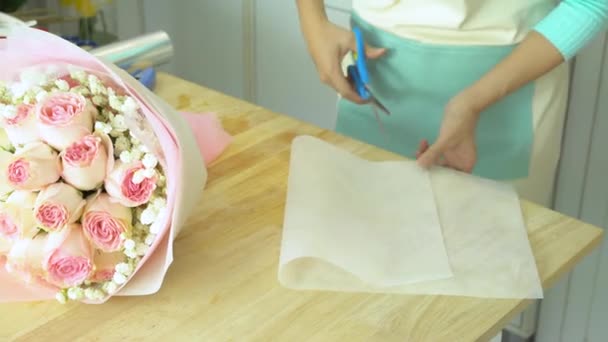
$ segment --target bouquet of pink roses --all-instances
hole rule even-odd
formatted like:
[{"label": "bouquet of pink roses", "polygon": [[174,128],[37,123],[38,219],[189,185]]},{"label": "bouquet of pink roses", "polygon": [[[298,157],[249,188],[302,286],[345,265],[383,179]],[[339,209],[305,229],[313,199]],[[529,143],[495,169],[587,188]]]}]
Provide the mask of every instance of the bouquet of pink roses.
[{"label": "bouquet of pink roses", "polygon": [[61,302],[68,300],[101,303],[113,295],[142,295],[157,292],[172,259],[172,243],[200,196],[206,180],[205,158],[209,161],[219,154],[230,139],[217,122],[209,117],[179,114],[120,69],[99,60],[68,42],[46,32],[25,28],[16,31],[6,40],[0,40],[0,165],[0,301],[25,301],[55,298]]}]

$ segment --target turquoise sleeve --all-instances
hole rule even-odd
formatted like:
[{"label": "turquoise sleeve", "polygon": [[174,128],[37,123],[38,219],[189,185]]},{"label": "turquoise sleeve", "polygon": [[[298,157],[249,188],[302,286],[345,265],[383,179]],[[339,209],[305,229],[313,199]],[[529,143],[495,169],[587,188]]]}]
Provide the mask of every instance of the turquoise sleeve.
[{"label": "turquoise sleeve", "polygon": [[562,0],[559,5],[534,27],[534,30],[540,33],[552,43],[559,50],[566,60],[571,59],[604,28],[608,17],[608,0]]}]

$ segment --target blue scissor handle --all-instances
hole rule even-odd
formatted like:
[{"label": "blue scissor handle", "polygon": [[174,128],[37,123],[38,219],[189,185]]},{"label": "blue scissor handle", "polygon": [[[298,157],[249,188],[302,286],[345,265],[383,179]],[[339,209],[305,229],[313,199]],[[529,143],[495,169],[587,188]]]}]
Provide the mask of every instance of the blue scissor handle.
[{"label": "blue scissor handle", "polygon": [[365,84],[369,84],[369,79],[366,60],[365,47],[362,31],[358,27],[354,27],[353,30],[356,42],[357,54],[356,62],[362,82]]},{"label": "blue scissor handle", "polygon": [[369,97],[369,93],[366,88],[364,83],[362,81],[360,75],[356,66],[354,65],[349,65],[347,68],[347,73],[354,83],[355,89],[359,95],[360,96],[366,101]]}]

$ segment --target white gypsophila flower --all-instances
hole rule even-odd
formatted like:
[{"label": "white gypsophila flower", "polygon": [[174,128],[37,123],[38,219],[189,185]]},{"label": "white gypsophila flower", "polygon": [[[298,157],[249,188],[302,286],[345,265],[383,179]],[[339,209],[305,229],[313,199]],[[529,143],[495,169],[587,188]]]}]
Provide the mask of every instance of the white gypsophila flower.
[{"label": "white gypsophila flower", "polygon": [[62,291],[56,293],[55,298],[59,303],[63,304],[67,303],[67,298],[64,292]]},{"label": "white gypsophila flower", "polygon": [[152,154],[150,153],[146,153],[143,158],[142,161],[143,164],[145,168],[150,169],[152,169],[156,167],[158,163],[158,161],[156,157]]},{"label": "white gypsophila flower", "polygon": [[144,256],[147,252],[149,250],[149,246],[144,243],[141,243],[141,242],[137,244],[136,249],[135,249],[137,254],[140,256]]},{"label": "white gypsophila flower", "polygon": [[145,239],[144,242],[145,244],[149,246],[152,245],[156,237],[156,235],[154,234],[148,234]]},{"label": "white gypsophila flower", "polygon": [[154,169],[144,169],[143,172],[144,177],[148,179],[155,177],[156,173],[156,170]]},{"label": "white gypsophila flower", "polygon": [[145,225],[149,225],[153,223],[156,219],[158,215],[158,213],[156,209],[151,206],[149,206],[145,209],[144,209],[141,215],[140,219],[141,223]]},{"label": "white gypsophila flower", "polygon": [[124,263],[120,263],[115,266],[115,271],[128,276],[129,275],[132,273],[132,268],[130,264],[122,262]]},{"label": "white gypsophila flower", "polygon": [[86,78],[86,74],[80,67],[73,65],[69,64],[68,66],[67,64],[67,69],[71,78],[77,80]]},{"label": "white gypsophila flower", "polygon": [[103,106],[106,104],[106,100],[105,97],[98,95],[94,95],[96,96],[93,96],[92,100],[91,100],[94,105],[99,106]]},{"label": "white gypsophila flower", "polygon": [[67,295],[69,299],[74,300],[81,300],[84,296],[84,290],[80,287],[72,287],[67,290]]},{"label": "white gypsophila flower", "polygon": [[166,206],[166,201],[164,198],[160,197],[157,197],[153,199],[152,204],[154,207],[155,208],[159,211],[165,208]]},{"label": "white gypsophila flower", "polygon": [[128,258],[133,259],[137,258],[137,252],[136,254],[135,250],[125,250],[124,253]]},{"label": "white gypsophila flower", "polygon": [[40,90],[36,95],[35,98],[37,102],[41,102],[50,94],[44,90]]},{"label": "white gypsophila flower", "polygon": [[126,96],[126,97],[120,110],[126,115],[135,114],[139,108],[136,102],[132,97]]},{"label": "white gypsophila flower", "polygon": [[115,110],[116,111],[121,111],[121,109],[123,105],[123,101],[117,96],[113,94],[112,94],[108,96],[108,102],[111,108]]},{"label": "white gypsophila flower", "polygon": [[91,94],[90,90],[86,87],[82,85],[80,85],[70,89],[70,92],[76,93],[86,97],[91,95]]},{"label": "white gypsophila flower", "polygon": [[34,98],[29,92],[25,94],[23,98],[23,103],[26,104],[33,104],[34,100]]},{"label": "white gypsophila flower", "polygon": [[54,83],[57,88],[62,91],[68,91],[70,88],[68,82],[62,79],[59,79],[54,82]]},{"label": "white gypsophila flower", "polygon": [[106,282],[103,286],[104,291],[108,293],[109,294],[114,294],[118,289],[118,284],[112,281],[108,281],[110,282]]},{"label": "white gypsophila flower", "polygon": [[99,300],[103,299],[105,297],[105,293],[101,290],[99,289],[95,289],[94,292],[94,299]]},{"label": "white gypsophila flower", "polygon": [[140,144],[141,143],[136,137],[132,136],[130,138],[132,145],[134,145],[135,146]]},{"label": "white gypsophila flower", "polygon": [[119,159],[124,163],[129,163],[133,161],[133,159],[131,154],[127,149],[126,151],[122,151],[119,156]]},{"label": "white gypsophila flower", "polygon": [[144,144],[140,144],[139,146],[139,150],[143,153],[147,153],[150,152],[148,148]]},{"label": "white gypsophila flower", "polygon": [[22,97],[27,91],[30,87],[31,86],[23,82],[17,82],[10,85],[10,92],[12,95],[12,99],[18,99]]},{"label": "white gypsophila flower", "polygon": [[115,272],[113,276],[113,277],[112,281],[119,285],[121,285],[125,283],[127,279],[127,278],[124,274],[117,272]]},{"label": "white gypsophila flower", "polygon": [[84,290],[84,295],[87,299],[91,300],[95,299],[95,289],[90,287],[89,287]]},{"label": "white gypsophila flower", "polygon": [[155,220],[150,226],[149,230],[150,234],[158,235],[160,233],[161,227],[161,220]]},{"label": "white gypsophila flower", "polygon": [[132,149],[130,153],[131,155],[132,160],[139,160],[142,158],[143,154],[140,149],[133,146],[132,145]]},{"label": "white gypsophila flower", "polygon": [[128,151],[131,146],[130,147],[130,142],[128,138],[123,135],[120,135],[116,140],[114,146],[114,153],[116,156],[120,156],[123,152]]},{"label": "white gypsophila flower", "polygon": [[135,241],[134,241],[131,239],[126,239],[124,242],[124,246],[125,250],[130,250],[134,249],[135,245]]},{"label": "white gypsophila flower", "polygon": [[112,127],[110,125],[100,121],[96,121],[95,124],[95,130],[98,131],[108,134],[112,131]]},{"label": "white gypsophila flower", "polygon": [[140,184],[146,178],[144,169],[139,169],[141,170],[138,170],[133,174],[132,181],[135,184]]},{"label": "white gypsophila flower", "polygon": [[118,131],[123,132],[127,130],[128,129],[124,115],[118,114],[111,118],[111,124],[114,129]]},{"label": "white gypsophila flower", "polygon": [[104,85],[102,83],[97,76],[93,75],[89,74],[91,75],[88,75],[88,87],[93,95],[105,95],[106,89]]},{"label": "white gypsophila flower", "polygon": [[5,105],[0,103],[0,116],[7,119],[12,119],[16,117],[17,115],[17,107],[12,105]]}]

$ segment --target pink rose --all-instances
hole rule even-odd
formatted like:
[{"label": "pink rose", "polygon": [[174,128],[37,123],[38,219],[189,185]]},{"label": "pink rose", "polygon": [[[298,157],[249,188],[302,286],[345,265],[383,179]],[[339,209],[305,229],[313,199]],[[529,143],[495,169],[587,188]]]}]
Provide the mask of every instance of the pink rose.
[{"label": "pink rose", "polygon": [[50,286],[45,279],[45,273],[43,265],[45,259],[48,239],[48,234],[39,234],[34,237],[22,239],[15,241],[6,257],[6,270],[14,276],[21,278],[26,283],[32,283],[38,285]]},{"label": "pink rose", "polygon": [[5,183],[13,189],[22,190],[36,191],[48,185],[56,182],[60,177],[60,164],[58,154],[46,144],[38,142],[34,142],[26,145],[17,151],[14,155],[10,154],[0,153],[0,166],[4,168]]},{"label": "pink rose", "polygon": [[155,174],[149,178],[145,177],[139,182],[134,179],[136,172],[143,172],[145,169],[142,163],[138,161],[126,164],[118,160],[105,182],[105,188],[108,194],[125,206],[134,207],[147,203],[156,187],[156,183],[157,179]]},{"label": "pink rose", "polygon": [[59,182],[50,185],[42,190],[37,197],[34,209],[34,214],[37,222],[42,229],[49,231],[57,230],[63,228],[65,225],[76,222],[80,217],[86,203],[79,191],[70,185]]},{"label": "pink rose", "polygon": [[83,229],[86,236],[95,247],[105,252],[112,252],[119,251],[122,246],[123,240],[122,236],[127,236],[131,233],[132,215],[131,209],[113,201],[106,193],[92,195],[87,199],[87,203],[82,218]]},{"label": "pink rose", "polygon": [[37,122],[36,121],[35,110],[34,106],[24,104],[17,106],[17,116],[11,119],[5,119],[3,125],[8,138],[13,145],[22,145],[40,140],[39,138]]},{"label": "pink rose", "polygon": [[89,280],[92,282],[103,282],[107,281],[112,280],[115,272],[115,266],[120,263],[125,261],[125,254],[121,252],[107,253],[97,251],[94,259],[95,267],[95,272]]},{"label": "pink rose", "polygon": [[64,180],[79,189],[85,191],[92,190],[101,186],[105,180],[106,176],[112,168],[114,163],[113,153],[113,147],[110,139],[107,135],[95,132],[95,134],[87,135],[76,141],[66,148],[60,155],[62,162],[63,171],[62,176]]},{"label": "pink rose", "polygon": [[29,238],[33,237],[37,232],[36,223],[31,209],[16,203],[8,203],[0,203],[0,237],[5,239],[14,241],[18,239]]},{"label": "pink rose", "polygon": [[14,243],[20,239],[24,239],[31,238],[38,232],[32,211],[26,203],[13,203],[8,200],[5,202],[0,204],[0,255],[3,255],[9,252]]},{"label": "pink rose", "polygon": [[52,284],[59,287],[64,288],[81,285],[85,280],[87,280],[93,271],[93,250],[84,235],[80,224],[75,223],[67,225],[62,231],[49,233],[48,241],[45,247],[49,254],[43,261],[43,267],[47,275],[47,281]]},{"label": "pink rose", "polygon": [[38,124],[40,137],[51,146],[58,150],[63,150],[73,142],[92,132],[95,118],[97,114],[97,109],[81,95],[75,93],[65,92],[58,92],[50,95],[40,103],[37,109]]}]

